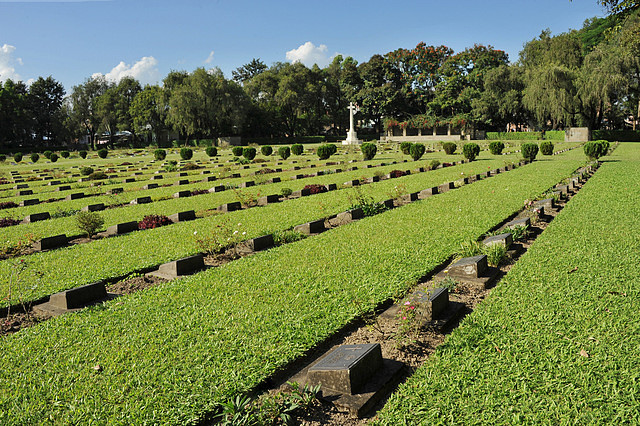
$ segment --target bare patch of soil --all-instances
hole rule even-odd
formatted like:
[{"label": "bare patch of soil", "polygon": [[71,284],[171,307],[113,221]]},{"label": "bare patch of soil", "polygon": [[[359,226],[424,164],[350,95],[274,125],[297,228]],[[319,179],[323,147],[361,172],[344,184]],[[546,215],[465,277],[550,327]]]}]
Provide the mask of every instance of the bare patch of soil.
[{"label": "bare patch of soil", "polygon": [[135,277],[123,280],[107,286],[107,291],[114,294],[123,295],[131,294],[157,285],[167,281],[163,278],[151,276],[142,276],[138,277]]},{"label": "bare patch of soil", "polygon": [[49,318],[49,317],[42,315],[37,315],[29,311],[26,313],[15,313],[0,319],[0,336],[12,334],[24,328],[32,326]]}]

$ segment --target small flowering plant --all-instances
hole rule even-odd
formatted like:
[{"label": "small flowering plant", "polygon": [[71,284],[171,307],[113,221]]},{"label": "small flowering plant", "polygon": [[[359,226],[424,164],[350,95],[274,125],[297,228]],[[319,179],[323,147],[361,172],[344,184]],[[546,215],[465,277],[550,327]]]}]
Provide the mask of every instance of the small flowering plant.
[{"label": "small flowering plant", "polygon": [[238,244],[246,238],[247,231],[242,228],[242,223],[233,223],[227,218],[225,218],[211,230],[207,232],[202,232],[194,231],[193,236],[197,248],[207,254],[213,255],[221,253],[228,249],[233,258],[239,257]]},{"label": "small flowering plant", "polygon": [[397,330],[394,336],[396,343],[396,347],[399,348],[411,344],[416,338],[420,325],[418,309],[415,302],[411,300],[406,300],[399,308],[396,317],[398,325],[397,326]]}]

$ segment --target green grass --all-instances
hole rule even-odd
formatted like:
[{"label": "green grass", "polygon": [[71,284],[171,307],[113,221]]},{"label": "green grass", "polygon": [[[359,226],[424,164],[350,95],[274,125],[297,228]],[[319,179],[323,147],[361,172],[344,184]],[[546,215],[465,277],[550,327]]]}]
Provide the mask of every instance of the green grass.
[{"label": "green grass", "polygon": [[[27,267],[20,284],[10,286],[14,259],[0,261],[0,306],[7,306],[19,300],[33,300],[49,294],[102,279],[116,277],[193,254],[199,251],[194,238],[194,232],[205,233],[226,221],[243,224],[241,230],[247,232],[247,239],[286,229],[296,225],[336,214],[349,208],[356,196],[354,189],[345,189],[256,208],[248,209],[134,233],[52,251],[24,256]],[[413,192],[444,183],[459,178],[463,172],[467,175],[502,166],[502,160],[493,159],[474,162],[384,181],[364,186],[361,192],[379,201],[387,199],[399,188]],[[206,195],[105,211],[102,216],[113,223],[142,218],[143,214],[157,213],[170,214],[188,209],[213,208],[222,203],[237,200],[231,191]],[[57,219],[51,223],[37,222],[29,229],[36,229],[37,224],[52,235],[65,231],[59,228],[51,229],[54,223],[74,226],[74,217]],[[339,174],[338,182],[344,182],[348,177],[355,178],[364,173],[373,173],[368,169]],[[305,184],[317,182],[322,183],[336,179],[335,175],[304,179]],[[280,183],[266,186],[275,192],[291,183]],[[265,190],[252,187],[245,191],[254,193]],[[12,238],[23,238],[24,234],[17,233]],[[389,171],[398,166],[385,166]]]},{"label": "green grass", "polygon": [[398,390],[379,416],[379,424],[640,424],[640,323],[637,318],[640,307],[640,224],[640,145],[623,143],[571,201],[484,302],[446,340],[431,359]]},{"label": "green grass", "polygon": [[[74,314],[59,317],[0,340],[0,424],[30,424],[37,423],[190,424],[228,398],[253,387],[270,374],[339,329],[365,309],[408,290],[423,275],[454,253],[462,241],[477,237],[521,207],[524,200],[533,198],[584,163],[582,159],[570,155],[540,162],[332,230],[320,235],[267,251],[184,279],[178,280]],[[104,371],[93,370],[99,364]]]}]

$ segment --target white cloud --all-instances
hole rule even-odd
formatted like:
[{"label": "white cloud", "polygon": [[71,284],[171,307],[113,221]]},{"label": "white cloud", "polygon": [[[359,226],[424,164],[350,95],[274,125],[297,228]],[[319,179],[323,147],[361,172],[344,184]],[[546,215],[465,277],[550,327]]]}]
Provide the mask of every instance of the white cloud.
[{"label": "white cloud", "polygon": [[20,76],[16,71],[14,65],[16,62],[20,65],[22,65],[22,61],[21,58],[13,58],[12,55],[16,48],[11,45],[5,44],[0,47],[0,82],[9,79],[16,81],[22,80]]},{"label": "white cloud", "polygon": [[308,41],[295,49],[286,52],[286,59],[293,63],[300,62],[309,67],[316,64],[320,67],[324,67],[330,64],[332,56],[330,58],[327,53],[328,49],[326,45],[322,44],[316,47],[312,42]]},{"label": "white cloud", "polygon": [[[122,61],[108,73],[104,75],[106,79],[117,83],[124,77],[132,77],[138,80],[142,85],[147,84],[153,84],[160,81],[160,74],[158,68],[157,69],[158,62],[154,57],[150,56],[148,57],[143,57],[132,65],[129,65]],[[96,73],[91,77],[96,77],[102,75],[101,73]]]},{"label": "white cloud", "polygon": [[204,62],[204,63],[209,64],[213,62],[214,56],[214,51],[212,50],[207,58]]}]

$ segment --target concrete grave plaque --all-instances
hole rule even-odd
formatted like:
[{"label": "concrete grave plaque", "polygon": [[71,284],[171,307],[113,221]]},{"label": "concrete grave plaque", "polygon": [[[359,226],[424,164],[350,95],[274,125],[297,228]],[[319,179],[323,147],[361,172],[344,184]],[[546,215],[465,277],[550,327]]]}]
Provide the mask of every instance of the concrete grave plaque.
[{"label": "concrete grave plaque", "polygon": [[433,187],[420,191],[418,194],[418,199],[424,199],[430,197],[430,196],[438,194],[438,187]]},{"label": "concrete grave plaque", "polygon": [[446,192],[450,190],[455,189],[455,185],[454,182],[450,182],[448,183],[442,184],[438,186],[438,191],[441,193]]},{"label": "concrete grave plaque", "polygon": [[204,170],[199,174],[204,175],[206,175],[211,173],[211,171],[209,170]]},{"label": "concrete grave plaque", "polygon": [[164,178],[163,175],[156,175],[151,178],[154,180],[162,180]]},{"label": "concrete grave plaque", "polygon": [[83,193],[74,193],[67,195],[66,200],[71,200],[80,199],[85,197],[85,194]]},{"label": "concrete grave plaque", "polygon": [[39,199],[25,199],[27,200],[23,200],[18,204],[23,207],[25,206],[36,205],[40,203]]},{"label": "concrete grave plaque", "polygon": [[385,208],[389,209],[393,209],[395,206],[394,200],[392,199],[389,199],[385,200],[381,203],[383,204]]},{"label": "concrete grave plaque", "polygon": [[26,189],[28,190],[20,190],[17,192],[17,196],[22,196],[33,195],[33,191],[30,189]]},{"label": "concrete grave plaque", "polygon": [[185,172],[180,172],[176,175],[179,177],[185,177],[189,175]]},{"label": "concrete grave plaque", "polygon": [[239,202],[230,202],[232,203],[228,203],[218,206],[217,210],[223,212],[230,212],[238,210],[242,209],[241,208],[241,203]]},{"label": "concrete grave plaque", "polygon": [[131,183],[136,182],[136,179],[134,178],[126,178],[124,181],[124,183]]},{"label": "concrete grave plaque", "polygon": [[233,178],[239,178],[241,177],[240,173],[234,173],[230,176]]},{"label": "concrete grave plaque", "polygon": [[380,178],[378,176],[374,176],[368,179],[367,180],[368,183],[375,183],[380,181]]},{"label": "concrete grave plaque", "polygon": [[134,205],[139,204],[144,204],[151,203],[152,201],[150,196],[147,196],[143,197],[139,197],[131,201],[130,204]]},{"label": "concrete grave plaque", "polygon": [[52,180],[47,184],[50,186],[58,185],[62,182],[58,180]]},{"label": "concrete grave plaque", "polygon": [[186,211],[177,213],[169,216],[168,218],[174,223],[186,221],[193,220],[196,218],[195,211],[191,210],[190,211]]},{"label": "concrete grave plaque", "polygon": [[311,193],[310,189],[301,189],[303,190],[294,191],[292,192],[291,197],[293,198],[297,198],[307,196],[309,196]]},{"label": "concrete grave plaque", "polygon": [[549,198],[541,200],[540,200],[535,203],[536,206],[542,206],[547,209],[551,209],[555,207],[555,202],[553,198]]},{"label": "concrete grave plaque", "polygon": [[424,292],[422,291],[416,291],[409,297],[416,305],[417,312],[423,316],[427,322],[436,318],[445,310],[446,310],[449,304],[449,299],[448,290],[445,288],[436,288],[434,289],[430,289]]},{"label": "concrete grave plaque", "polygon": [[212,193],[221,192],[226,190],[226,187],[223,185],[219,185],[214,187],[208,190],[210,191],[208,192]]},{"label": "concrete grave plaque", "polygon": [[181,179],[174,183],[174,186],[178,186],[185,185],[189,184],[189,180],[185,179]]},{"label": "concrete grave plaque", "polygon": [[419,193],[417,192],[412,192],[414,193],[406,194],[400,197],[400,199],[404,202],[409,203],[418,200]]},{"label": "concrete grave plaque", "polygon": [[127,222],[114,225],[108,227],[106,231],[107,235],[120,235],[128,233],[134,231],[138,230],[138,222],[134,221],[130,221],[132,222]]},{"label": "concrete grave plaque", "polygon": [[17,190],[24,189],[28,188],[30,186],[27,184],[17,184],[19,185],[15,185],[14,188],[15,189]]},{"label": "concrete grave plaque", "polygon": [[70,185],[62,185],[57,188],[57,191],[64,191],[72,189]]},{"label": "concrete grave plaque", "polygon": [[264,250],[273,246],[274,245],[273,234],[269,234],[263,236],[252,239],[248,241],[250,248],[254,251],[259,251]]},{"label": "concrete grave plaque", "polygon": [[218,179],[214,176],[207,176],[201,181],[204,182],[212,182],[217,180]]},{"label": "concrete grave plaque", "polygon": [[279,195],[269,195],[261,197],[257,200],[257,204],[260,206],[264,206],[268,204],[275,203],[279,202]]},{"label": "concrete grave plaque", "polygon": [[350,187],[354,186],[358,186],[360,185],[360,181],[356,179],[353,179],[355,180],[351,180],[346,182],[345,181],[343,185]]},{"label": "concrete grave plaque", "polygon": [[41,213],[37,213],[26,216],[23,220],[22,223],[31,223],[39,221],[46,220],[50,218],[50,213],[48,212],[43,212]]},{"label": "concrete grave plaque", "polygon": [[42,238],[42,239],[34,242],[33,246],[34,250],[39,251],[48,250],[64,246],[68,244],[68,237],[64,234],[55,236]]},{"label": "concrete grave plaque", "polygon": [[448,267],[447,273],[452,276],[461,278],[468,277],[477,278],[482,276],[488,270],[487,255],[480,255],[461,259]]},{"label": "concrete grave plaque", "polygon": [[509,229],[513,229],[517,227],[521,227],[530,226],[531,224],[530,218],[526,217],[526,218],[517,219],[509,222],[505,226]]},{"label": "concrete grave plaque", "polygon": [[159,185],[155,183],[151,183],[143,186],[143,190],[147,190],[154,189],[159,187]]},{"label": "concrete grave plaque", "polygon": [[113,188],[107,191],[108,196],[109,195],[112,195],[122,193],[124,191],[123,188]]},{"label": "concrete grave plaque", "polygon": [[97,203],[99,204],[94,204],[83,207],[81,210],[87,212],[101,211],[105,209],[105,205],[102,203]]},{"label": "concrete grave plaque", "polygon": [[359,208],[355,208],[344,212],[339,213],[336,217],[339,221],[350,221],[360,219],[364,217],[363,209]]},{"label": "concrete grave plaque", "polygon": [[255,182],[253,181],[247,181],[242,183],[241,183],[240,187],[242,188],[246,188],[250,187],[255,186]]},{"label": "concrete grave plaque", "polygon": [[191,191],[187,190],[183,191],[180,191],[173,194],[173,198],[181,198],[190,197],[191,195]]},{"label": "concrete grave plaque", "polygon": [[169,279],[174,279],[180,276],[189,275],[204,269],[204,257],[202,253],[201,253],[171,262],[160,265],[157,273],[152,274]]},{"label": "concrete grave plaque", "polygon": [[337,190],[337,184],[332,183],[332,184],[327,185],[328,192],[329,191]]},{"label": "concrete grave plaque", "polygon": [[559,185],[555,188],[559,191],[560,191],[563,196],[564,196],[568,195],[569,189],[568,185]]},{"label": "concrete grave plaque", "polygon": [[325,229],[324,224],[324,220],[322,219],[295,226],[294,231],[302,233],[308,235],[323,232]]},{"label": "concrete grave plaque", "polygon": [[383,364],[380,344],[345,345],[339,346],[315,364],[309,368],[307,375],[307,384],[311,386],[320,385],[324,388],[350,395],[357,394],[364,386],[369,379],[373,377],[378,370],[382,368]]},{"label": "concrete grave plaque", "polygon": [[513,238],[511,233],[505,233],[497,235],[488,237],[483,240],[483,244],[486,246],[501,245],[508,249],[513,242]]},{"label": "concrete grave plaque", "polygon": [[268,180],[268,182],[273,183],[277,183],[281,182],[281,179],[279,177],[275,177],[273,178]]},{"label": "concrete grave plaque", "polygon": [[97,282],[54,294],[50,296],[48,304],[56,308],[64,310],[76,309],[84,307],[92,303],[105,299],[107,295],[104,281]]}]

